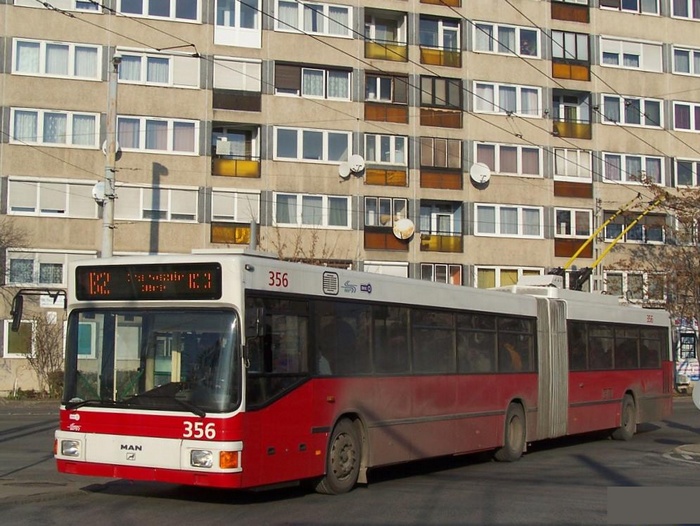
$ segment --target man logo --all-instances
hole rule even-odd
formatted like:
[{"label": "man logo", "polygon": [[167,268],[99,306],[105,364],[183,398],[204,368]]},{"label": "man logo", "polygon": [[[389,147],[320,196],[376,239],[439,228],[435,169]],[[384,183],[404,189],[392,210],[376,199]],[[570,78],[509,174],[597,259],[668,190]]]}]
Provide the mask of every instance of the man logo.
[{"label": "man logo", "polygon": [[136,456],[135,453],[131,452],[133,453],[127,453],[126,458],[127,461],[134,461],[136,460]]},{"label": "man logo", "polygon": [[143,450],[143,446],[138,445],[122,444],[121,443],[120,449],[123,451],[134,451],[134,452]]}]

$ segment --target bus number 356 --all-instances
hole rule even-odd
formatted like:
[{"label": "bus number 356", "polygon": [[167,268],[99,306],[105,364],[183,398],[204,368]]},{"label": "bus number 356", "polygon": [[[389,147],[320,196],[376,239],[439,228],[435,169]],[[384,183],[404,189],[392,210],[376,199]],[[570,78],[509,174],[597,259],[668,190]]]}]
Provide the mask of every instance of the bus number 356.
[{"label": "bus number 356", "polygon": [[187,438],[202,439],[200,438],[213,439],[216,437],[216,430],[214,422],[205,424],[202,422],[184,421],[184,429],[183,438]]},{"label": "bus number 356", "polygon": [[284,272],[274,271],[269,271],[268,275],[269,279],[268,285],[272,287],[281,287],[285,288],[289,286],[288,277],[288,273]]}]

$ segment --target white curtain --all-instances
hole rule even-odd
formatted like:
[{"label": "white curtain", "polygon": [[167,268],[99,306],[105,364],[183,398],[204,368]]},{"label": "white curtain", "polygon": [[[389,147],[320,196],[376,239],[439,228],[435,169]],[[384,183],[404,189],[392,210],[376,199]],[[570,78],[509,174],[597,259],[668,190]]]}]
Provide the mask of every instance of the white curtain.
[{"label": "white curtain", "polygon": [[642,161],[641,157],[633,156],[626,156],[626,180],[640,180],[642,172]]},{"label": "white curtain", "polygon": [[76,46],[75,51],[74,75],[77,77],[90,78],[98,78],[97,67],[97,58],[98,56],[96,48]]},{"label": "white curtain", "polygon": [[321,132],[303,130],[302,134],[303,138],[302,147],[302,158],[312,160],[323,160],[323,133]]},{"label": "white curtain", "polygon": [[528,88],[521,88],[521,111],[523,115],[531,115],[535,116],[539,115],[540,111],[538,103],[538,92],[536,89]]},{"label": "white curtain", "polygon": [[373,134],[367,134],[365,144],[365,156],[368,162],[379,162],[379,157],[377,154],[376,141],[378,136]]},{"label": "white curtain", "polygon": [[160,121],[147,120],[146,125],[145,148],[149,150],[168,150],[168,145],[167,137],[168,133],[168,122]]},{"label": "white curtain", "polygon": [[328,132],[328,161],[333,161],[340,162],[348,160],[349,139],[350,137],[349,133],[338,133]]},{"label": "white curtain", "polygon": [[513,112],[513,113],[517,111],[517,91],[515,87],[509,86],[500,86],[499,89],[499,112]]},{"label": "white curtain", "polygon": [[316,33],[323,32],[323,6],[319,5],[303,5],[304,21],[304,31],[312,33]]},{"label": "white curtain", "polygon": [[53,143],[66,144],[67,117],[66,114],[48,112],[44,114],[43,141],[45,143]]},{"label": "white curtain", "polygon": [[350,99],[349,88],[349,80],[350,76],[349,72],[339,71],[328,71],[328,98]]},{"label": "white curtain", "polygon": [[94,146],[97,141],[95,130],[96,121],[95,116],[89,115],[73,115],[72,144],[77,145]]},{"label": "white curtain", "polygon": [[603,108],[605,121],[606,120],[613,122],[620,122],[620,99],[617,97],[604,97],[604,104]]},{"label": "white curtain", "polygon": [[46,49],[46,73],[56,75],[68,75],[69,50],[67,45],[57,44],[47,44]]},{"label": "white curtain", "polygon": [[324,71],[322,70],[303,68],[302,71],[302,94],[306,96],[324,97]]},{"label": "white curtain", "polygon": [[539,158],[539,149],[535,148],[530,148],[522,147],[522,173],[530,175],[540,175]]},{"label": "white curtain", "polygon": [[39,73],[40,44],[35,42],[27,42],[17,41],[16,48],[16,57],[15,68],[17,72],[28,73]]},{"label": "white curtain", "polygon": [[518,212],[517,208],[511,207],[501,207],[499,211],[500,225],[500,234],[510,235],[518,235]]},{"label": "white curtain", "polygon": [[646,161],[646,176],[652,181],[657,184],[661,184],[661,159],[655,158],[647,158]]},{"label": "white curtain", "polygon": [[141,66],[142,56],[123,55],[121,64],[119,66],[119,77],[121,80],[134,81],[141,81]]},{"label": "white curtain", "polygon": [[609,180],[620,181],[621,179],[621,157],[618,155],[608,155],[610,154],[604,156],[604,169],[605,179]]},{"label": "white curtain", "polygon": [[396,164],[405,165],[406,163],[406,155],[405,151],[406,147],[406,139],[403,137],[394,137],[395,145],[395,157],[394,161]]},{"label": "white curtain", "polygon": [[173,150],[180,152],[195,152],[195,127],[194,123],[182,122],[175,122],[173,126]]},{"label": "white curtain", "polygon": [[342,197],[331,197],[328,199],[329,205],[329,213],[328,226],[338,226],[343,227],[348,226],[348,198]]},{"label": "white curtain", "polygon": [[302,198],[302,216],[301,221],[302,225],[322,225],[323,207],[323,198],[319,196],[310,196],[304,195]]},{"label": "white curtain", "polygon": [[490,85],[482,84],[476,84],[476,109],[480,111],[487,111],[491,112],[494,111],[495,104],[494,97],[494,86]]},{"label": "white curtain", "polygon": [[281,29],[299,29],[299,18],[297,10],[300,4],[293,1],[280,0],[278,3],[278,27]]},{"label": "white curtain", "polygon": [[147,82],[166,84],[169,83],[170,71],[170,62],[168,58],[154,57],[147,57]]},{"label": "white curtain", "polygon": [[529,209],[525,208],[522,213],[523,221],[523,235],[538,236],[540,235],[540,211],[537,209]]},{"label": "white curtain", "polygon": [[14,139],[27,142],[37,142],[38,126],[38,116],[36,112],[18,110],[14,112],[14,131],[13,135]]},{"label": "white curtain", "polygon": [[140,123],[139,119],[123,118],[119,118],[118,123],[118,141],[122,148],[138,149],[140,146]]},{"label": "white curtain", "polygon": [[365,226],[376,226],[377,224],[378,213],[377,210],[377,198],[365,198]]},{"label": "white curtain", "polygon": [[279,224],[297,224],[297,195],[280,194],[276,196],[276,222]]},{"label": "white curtain", "polygon": [[347,7],[333,6],[329,6],[329,23],[328,30],[329,34],[334,35],[346,36],[349,32],[349,10]]},{"label": "white curtain", "polygon": [[516,33],[514,28],[506,28],[502,27],[498,29],[498,53],[510,53],[515,52],[516,48],[515,39]]},{"label": "white curtain", "polygon": [[476,43],[476,50],[481,51],[493,51],[493,28],[491,25],[477,24],[475,29]]},{"label": "white curtain", "polygon": [[495,208],[492,206],[477,206],[477,232],[481,234],[496,234],[496,223]]}]

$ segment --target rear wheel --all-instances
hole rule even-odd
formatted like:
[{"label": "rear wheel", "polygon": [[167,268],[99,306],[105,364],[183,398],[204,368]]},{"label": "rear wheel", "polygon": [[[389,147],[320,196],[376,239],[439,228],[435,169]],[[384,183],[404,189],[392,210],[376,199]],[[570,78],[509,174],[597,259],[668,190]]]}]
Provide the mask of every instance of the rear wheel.
[{"label": "rear wheel", "polygon": [[326,475],[316,484],[316,492],[327,494],[339,494],[348,492],[354,487],[358,479],[361,460],[361,444],[359,434],[356,427],[350,420],[345,419],[338,422],[331,435],[327,454],[326,469]]},{"label": "rear wheel", "polygon": [[511,403],[508,408],[506,416],[505,427],[504,445],[496,451],[494,456],[496,460],[506,462],[516,461],[521,457],[525,447],[526,435],[525,417],[523,407],[519,404]]},{"label": "rear wheel", "polygon": [[629,395],[625,395],[622,402],[621,419],[620,427],[616,429],[612,432],[612,438],[616,440],[622,440],[627,441],[632,439],[636,431],[636,409],[634,399]]}]

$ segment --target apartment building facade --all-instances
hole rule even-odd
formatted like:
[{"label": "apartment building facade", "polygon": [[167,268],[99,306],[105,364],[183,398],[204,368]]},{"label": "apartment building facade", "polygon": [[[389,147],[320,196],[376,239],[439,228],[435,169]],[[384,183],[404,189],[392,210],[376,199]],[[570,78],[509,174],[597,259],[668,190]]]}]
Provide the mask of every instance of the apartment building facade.
[{"label": "apartment building facade", "polygon": [[[103,249],[102,186],[109,141],[116,140],[114,255],[160,254],[251,245],[290,258],[462,285],[496,287],[564,265],[603,222],[641,193],[631,210],[643,210],[648,201],[643,182],[650,180],[666,187],[697,186],[700,167],[700,5],[692,0],[349,0],[318,2],[281,0],[0,0],[1,214],[26,232],[26,244],[4,251],[5,289],[67,286],[66,265],[70,260],[99,257]],[[577,257],[578,267],[588,266],[622,233],[619,245],[664,244],[664,225],[671,219],[652,211],[625,233],[630,216],[616,216]],[[616,252],[610,253],[585,287],[647,301],[664,297],[660,276],[615,268]],[[34,384],[23,357],[31,342],[31,320],[19,334],[8,331],[8,305],[3,310],[0,392]],[[60,308],[44,300],[35,307],[60,317]],[[114,101],[109,92],[111,71],[117,77]]]}]

